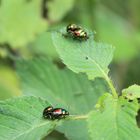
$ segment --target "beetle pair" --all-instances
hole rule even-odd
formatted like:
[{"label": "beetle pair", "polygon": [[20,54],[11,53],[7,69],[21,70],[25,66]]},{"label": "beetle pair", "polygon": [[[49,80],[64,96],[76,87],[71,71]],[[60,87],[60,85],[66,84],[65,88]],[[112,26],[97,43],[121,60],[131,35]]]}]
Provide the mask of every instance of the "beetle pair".
[{"label": "beetle pair", "polygon": [[69,115],[69,112],[66,110],[62,108],[53,108],[52,106],[48,106],[48,107],[44,109],[43,113],[43,117],[46,119],[54,120],[57,119],[62,119]]},{"label": "beetle pair", "polygon": [[73,37],[75,39],[82,40],[86,40],[90,37],[86,34],[88,33],[86,32],[82,29],[83,28],[75,24],[69,24],[66,29],[67,33],[66,37],[68,35],[69,35]]}]

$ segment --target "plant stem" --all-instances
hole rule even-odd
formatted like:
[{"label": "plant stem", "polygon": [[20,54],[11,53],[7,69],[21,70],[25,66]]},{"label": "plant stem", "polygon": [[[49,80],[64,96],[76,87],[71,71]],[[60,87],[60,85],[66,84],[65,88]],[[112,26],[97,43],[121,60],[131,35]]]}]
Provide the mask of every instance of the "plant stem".
[{"label": "plant stem", "polygon": [[112,96],[113,94],[114,98],[118,98],[118,93],[117,95],[116,89],[115,89],[111,79],[106,75],[105,74],[105,79],[107,82],[109,86],[111,91],[112,91]]},{"label": "plant stem", "polygon": [[114,87],[114,86],[111,80],[108,76],[108,74],[106,74],[106,73],[102,68],[94,59],[90,58],[92,62],[96,65],[103,75],[105,80],[106,80],[109,86],[113,96],[115,97],[113,98],[118,98],[118,95],[115,88]]}]

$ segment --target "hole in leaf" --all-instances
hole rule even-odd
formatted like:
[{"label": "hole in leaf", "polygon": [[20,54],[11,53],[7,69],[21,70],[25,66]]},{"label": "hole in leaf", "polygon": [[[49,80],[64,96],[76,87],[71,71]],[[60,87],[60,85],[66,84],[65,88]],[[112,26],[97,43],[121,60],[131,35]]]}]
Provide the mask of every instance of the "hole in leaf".
[{"label": "hole in leaf", "polygon": [[128,102],[132,102],[134,101],[129,99]]},{"label": "hole in leaf", "polygon": [[127,100],[129,101],[127,102],[133,102],[133,100],[129,99],[125,96],[124,99]]}]

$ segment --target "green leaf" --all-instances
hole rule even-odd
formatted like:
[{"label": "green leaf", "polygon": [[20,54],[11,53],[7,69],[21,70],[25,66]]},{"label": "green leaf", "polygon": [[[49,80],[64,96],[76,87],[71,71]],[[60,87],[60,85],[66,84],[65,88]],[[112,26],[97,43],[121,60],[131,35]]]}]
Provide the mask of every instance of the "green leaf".
[{"label": "green leaf", "polygon": [[[25,61],[19,61],[17,65],[18,70],[18,74],[20,77],[22,83],[23,93],[27,95],[33,95],[40,96],[48,100],[53,106],[58,107],[63,107],[67,109],[70,113],[72,115],[77,115],[84,114],[88,113],[91,109],[93,109],[96,102],[100,95],[104,94],[103,93],[108,91],[105,81],[101,79],[97,79],[93,82],[89,81],[85,75],[81,74],[78,75],[74,73],[67,69],[59,69],[51,62],[45,59],[33,59],[35,60]],[[78,122],[77,124],[75,121],[70,121],[70,124],[67,120],[64,124],[58,128],[58,130],[65,134],[68,138],[75,140],[77,140],[81,138],[83,140],[88,140],[87,128],[85,131],[86,123],[84,120]],[[76,129],[81,130],[79,131],[75,131]]]},{"label": "green leaf", "polygon": [[24,139],[31,140],[38,140],[46,135],[48,135],[54,128],[56,124],[56,121],[50,121],[43,119],[42,114],[44,108],[50,104],[40,98],[32,97],[20,97],[22,98],[8,99],[10,100],[1,101],[0,104],[0,140],[9,140],[7,139],[14,140],[26,140]]},{"label": "green leaf", "polygon": [[140,86],[138,85],[133,85],[129,87],[128,88],[123,90],[122,92],[123,96],[127,97],[128,99],[133,100],[139,98],[140,98]]},{"label": "green leaf", "polygon": [[118,99],[114,99],[111,95],[108,95],[108,99],[107,97],[104,102],[104,107],[102,111],[100,110],[98,110],[91,112],[89,118],[88,117],[89,133],[90,135],[93,140],[102,140],[100,139],[107,140],[139,140],[140,136],[140,130],[137,125],[136,122],[136,117],[139,105],[138,104],[137,100],[132,101],[134,102],[129,102],[123,98]]},{"label": "green leaf", "polygon": [[74,0],[55,0],[51,1],[48,1],[46,4],[46,6],[48,10],[48,16],[50,20],[54,22],[55,20],[55,22],[61,20],[67,13],[68,12],[71,10],[74,4]]},{"label": "green leaf", "polygon": [[[67,108],[70,104],[70,110],[75,113],[79,114],[80,112],[83,113],[87,112],[94,107],[95,103],[96,103],[99,96],[108,91],[108,89],[104,80],[100,79],[96,79],[95,82],[92,82],[87,79],[85,75],[81,74],[78,75],[74,73],[67,69],[61,70],[55,65],[50,61],[44,58],[40,58],[42,59],[36,59],[25,61],[27,60],[22,60],[17,62],[17,71],[19,76],[22,83],[23,94],[28,95],[33,95],[45,98],[52,104],[55,105],[61,105]],[[80,103],[84,104],[84,106],[79,106]]]},{"label": "green leaf", "polygon": [[38,34],[45,30],[46,30],[46,25],[45,21],[41,18],[41,3],[43,3],[39,0],[33,0],[29,1],[25,0],[16,0],[8,1],[10,0],[5,0],[1,2],[0,11],[0,42],[3,43],[8,43],[14,47],[18,47],[26,45],[28,42],[33,41],[37,34]]},{"label": "green leaf", "polygon": [[[57,32],[54,32],[52,35],[54,44],[60,56],[65,64],[72,70],[77,73],[82,72],[86,73],[88,75],[89,79],[93,79],[97,77],[102,77],[106,79],[107,79],[107,75],[109,70],[108,67],[112,59],[113,55],[114,48],[112,46],[105,44],[101,43],[97,43],[93,41],[93,36],[89,36],[91,37],[86,41],[79,41],[62,36],[62,34]],[[63,34],[65,34],[65,32],[66,31],[62,30]]]},{"label": "green leaf", "polygon": [[85,140],[89,140],[90,138],[88,132],[87,124],[86,120],[71,120],[69,121],[65,121],[62,126],[58,126],[57,129],[59,131],[65,134],[66,137],[71,140],[82,140],[80,139]]}]

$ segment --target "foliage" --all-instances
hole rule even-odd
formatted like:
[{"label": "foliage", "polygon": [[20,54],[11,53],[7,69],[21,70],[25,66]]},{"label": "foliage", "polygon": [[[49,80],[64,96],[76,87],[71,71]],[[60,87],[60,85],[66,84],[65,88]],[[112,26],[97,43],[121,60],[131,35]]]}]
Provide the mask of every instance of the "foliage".
[{"label": "foliage", "polygon": [[112,58],[113,54],[113,50],[114,50],[112,46],[106,44],[98,43],[94,41],[92,36],[86,41],[81,43],[80,41],[71,39],[67,39],[61,35],[62,34],[66,34],[64,30],[62,30],[63,32],[61,34],[59,33],[56,32],[52,34],[52,37],[54,41],[54,45],[55,45],[58,52],[66,65],[72,70],[77,73],[82,72],[86,73],[87,74],[89,79],[93,79],[97,77],[101,77],[105,79],[108,83],[115,97],[116,92],[113,86],[112,85],[111,81],[108,76],[108,66]]},{"label": "foliage", "polygon": [[[17,66],[18,70],[18,74],[21,79],[22,82],[23,94],[28,95],[30,95],[41,96],[54,106],[62,107],[67,109],[72,114],[77,115],[81,114],[82,115],[89,112],[92,108],[93,109],[99,96],[108,91],[108,87],[107,89],[106,84],[102,79],[97,79],[93,82],[91,82],[82,74],[77,75],[67,69],[61,70],[60,70],[49,61],[44,58],[40,58],[42,59],[36,59],[28,61],[24,60],[20,61],[18,61]],[[87,131],[83,129],[87,126],[86,125],[85,120],[79,120],[79,123],[72,120],[69,122],[65,122],[63,126],[59,126],[58,130],[64,133],[68,137],[76,140],[77,139],[88,139]],[[77,131],[74,130],[76,129],[81,130],[78,135],[76,135]],[[71,129],[71,128],[76,128],[72,130]],[[80,132],[83,131],[83,133]],[[31,78],[26,78],[29,77]]]},{"label": "foliage", "polygon": [[136,85],[133,85],[129,87],[128,88],[123,90],[122,93],[123,91],[123,96],[124,96],[129,99],[132,100],[139,98],[140,98],[140,86]]},{"label": "foliage", "polygon": [[104,110],[100,110],[98,109],[90,113],[88,121],[89,125],[89,132],[91,136],[92,139],[97,140],[103,139],[108,140],[113,140],[111,139],[118,140],[122,140],[126,139],[130,140],[135,139],[133,140],[138,140],[140,136],[140,131],[136,123],[135,116],[137,115],[137,111],[139,106],[137,100],[136,100],[132,103],[123,98],[121,98],[117,100],[112,98],[112,96],[108,95],[106,99],[104,101]]},{"label": "foliage", "polygon": [[39,138],[50,133],[53,128],[56,124],[56,122],[47,121],[42,118],[42,111],[49,103],[39,98],[33,97],[22,97],[20,98],[13,99],[11,100],[1,101],[0,104],[0,128],[1,135],[0,136],[0,140],[5,140],[9,139],[14,140],[22,140],[26,139],[28,140],[41,139]]},{"label": "foliage", "polygon": [[[90,37],[87,41],[83,41],[81,44],[81,42],[76,40],[77,41],[67,39],[64,37],[62,37],[61,33],[59,33],[55,32],[53,35],[54,44],[55,44],[57,50],[66,65],[75,72],[79,73],[80,72],[84,72],[88,75],[89,79],[93,79],[96,77],[101,77],[105,78],[108,73],[108,66],[113,56],[113,50],[114,50],[112,46],[100,43],[97,43],[93,41],[93,37],[91,35]],[[66,34],[64,30],[62,33],[65,34]]]},{"label": "foliage", "polygon": [[[123,2],[120,0],[112,2],[109,0],[104,1],[86,0],[40,0],[0,0],[0,140],[26,140],[47,140],[65,139],[76,140],[108,140],[112,139],[119,140],[139,140],[140,136],[140,130],[138,126],[140,123],[140,104],[139,67],[138,63],[133,58],[137,57],[139,51],[140,35],[138,11],[138,6],[139,2]],[[43,118],[43,109],[50,105],[66,109],[71,114],[65,118],[58,120],[49,120]],[[81,26],[88,36],[88,40],[79,40],[75,37],[70,36],[66,30],[66,26],[70,23],[75,23]],[[126,85],[126,80],[128,88],[122,89],[121,85]],[[115,87],[116,83],[120,85],[119,90]],[[115,79],[113,73],[118,79],[120,78],[119,82]],[[134,63],[136,67],[128,64]],[[113,65],[110,64],[113,58]],[[103,42],[98,41],[100,38]],[[89,27],[92,31],[88,31]],[[104,41],[110,44],[103,43]]]},{"label": "foliage", "polygon": [[[67,138],[75,140],[80,139],[89,139],[89,135],[92,138],[99,139],[103,137],[105,139],[112,139],[114,136],[121,139],[129,137],[128,133],[124,133],[124,126],[127,125],[127,128],[132,127],[135,132],[136,136],[134,138],[137,140],[139,137],[140,132],[136,124],[135,118],[137,114],[138,108],[139,106],[136,99],[130,104],[123,96],[119,98],[113,85],[108,75],[108,66],[110,62],[112,57],[112,53],[113,49],[108,45],[94,42],[92,37],[86,41],[80,42],[76,39],[66,38],[60,34],[66,34],[62,29],[62,32],[56,32],[52,34],[53,40],[59,54],[63,61],[69,68],[75,72],[85,72],[88,76],[89,79],[95,80],[95,82],[90,82],[83,74],[77,75],[66,69],[60,69],[56,66],[50,61],[45,58],[39,58],[31,60],[24,60],[22,59],[17,61],[17,65],[18,75],[22,83],[23,93],[29,96],[27,99],[32,95],[43,97],[50,104],[54,106],[59,106],[68,109],[71,115],[68,119],[63,121],[58,127],[54,128],[62,133],[64,133]],[[117,126],[114,128],[108,127],[103,127],[103,131],[101,126],[108,126],[108,120],[113,120],[111,126]],[[112,95],[100,96],[107,92],[113,93]],[[101,77],[107,82],[105,83],[100,79],[94,79],[97,77]],[[43,138],[41,132],[38,132],[38,138]],[[110,132],[110,128],[112,132],[111,136],[106,134]],[[109,89],[108,91],[105,85],[108,84]],[[48,132],[52,131],[52,128],[48,128]],[[75,129],[78,129],[80,133],[76,133]],[[25,137],[32,139],[34,139],[28,135]],[[89,127],[87,127],[86,118],[88,121]],[[7,101],[3,102],[6,106]],[[102,61],[103,57],[106,62]],[[4,110],[8,110],[11,108],[7,108]],[[20,115],[24,117],[24,113]],[[114,121],[117,117],[117,122]],[[103,86],[101,83],[101,80],[103,82]],[[18,105],[21,107],[24,105]],[[110,114],[116,114],[115,116]],[[121,131],[118,133],[118,129]],[[101,91],[101,86],[103,87]],[[134,115],[129,115],[132,113]],[[96,122],[98,124],[93,124]],[[13,99],[10,100],[13,102]],[[42,114],[42,111],[39,112]],[[99,96],[100,98],[98,102]],[[122,121],[124,122],[122,125]],[[74,130],[71,128],[75,128]],[[126,132],[129,130],[125,130]]]}]

